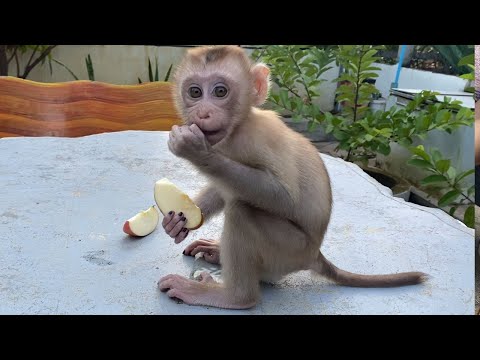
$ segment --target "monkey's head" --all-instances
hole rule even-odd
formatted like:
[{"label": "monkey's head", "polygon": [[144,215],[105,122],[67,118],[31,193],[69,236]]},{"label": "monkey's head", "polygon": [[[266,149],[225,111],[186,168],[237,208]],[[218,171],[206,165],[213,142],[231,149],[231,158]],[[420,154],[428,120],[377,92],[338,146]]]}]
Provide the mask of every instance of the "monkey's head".
[{"label": "monkey's head", "polygon": [[174,97],[177,110],[187,125],[196,124],[202,131],[211,145],[215,145],[229,136],[237,125],[248,116],[253,106],[259,106],[264,103],[267,98],[270,84],[269,79],[269,68],[262,64],[254,64],[240,47],[234,46],[215,46],[213,47],[201,47],[189,50],[174,75]]}]

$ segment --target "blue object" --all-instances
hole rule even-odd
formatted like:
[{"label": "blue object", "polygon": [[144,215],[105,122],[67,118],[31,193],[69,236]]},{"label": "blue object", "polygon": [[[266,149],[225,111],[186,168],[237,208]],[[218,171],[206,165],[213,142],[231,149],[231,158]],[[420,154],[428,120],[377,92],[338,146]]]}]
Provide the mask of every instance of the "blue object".
[{"label": "blue object", "polygon": [[401,45],[400,56],[396,74],[395,81],[391,84],[391,88],[396,88],[398,87],[398,83],[401,70],[405,54],[406,49],[406,45]]}]

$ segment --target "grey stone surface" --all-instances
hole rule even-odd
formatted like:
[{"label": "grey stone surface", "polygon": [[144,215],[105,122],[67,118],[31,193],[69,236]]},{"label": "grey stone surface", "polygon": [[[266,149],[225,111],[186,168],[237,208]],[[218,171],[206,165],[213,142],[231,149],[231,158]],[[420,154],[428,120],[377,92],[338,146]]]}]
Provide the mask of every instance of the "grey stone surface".
[{"label": "grey stone surface", "polygon": [[426,208],[392,197],[390,190],[378,183],[354,165],[323,154],[333,182],[334,204],[333,216],[322,250],[333,263],[347,270],[371,274],[417,270],[429,273],[433,278],[425,285],[387,289],[365,289],[342,287],[304,272],[291,275],[274,285],[264,285],[262,301],[255,308],[245,311],[231,311],[180,304],[158,291],[156,284],[160,277],[171,272],[190,276],[195,259],[181,255],[188,241],[200,237],[215,238],[219,235],[222,222],[221,216],[191,234],[183,244],[177,245],[159,228],[146,238],[132,239],[121,231],[125,220],[154,203],[153,186],[156,180],[166,176],[192,196],[206,181],[185,161],[174,157],[167,149],[167,133],[129,131],[73,139],[59,138],[0,138],[0,314],[472,314],[474,310],[474,232],[440,210]]}]

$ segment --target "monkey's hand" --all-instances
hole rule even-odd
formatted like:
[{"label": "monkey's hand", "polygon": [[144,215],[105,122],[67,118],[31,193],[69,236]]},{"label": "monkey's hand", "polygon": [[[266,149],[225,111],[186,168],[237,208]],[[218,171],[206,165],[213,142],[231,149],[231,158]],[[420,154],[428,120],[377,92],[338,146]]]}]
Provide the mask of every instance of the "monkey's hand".
[{"label": "monkey's hand", "polygon": [[169,136],[168,146],[171,152],[175,155],[186,159],[195,164],[204,164],[213,151],[210,144],[201,130],[195,123],[189,126],[187,125],[179,126],[175,125],[173,126]]}]

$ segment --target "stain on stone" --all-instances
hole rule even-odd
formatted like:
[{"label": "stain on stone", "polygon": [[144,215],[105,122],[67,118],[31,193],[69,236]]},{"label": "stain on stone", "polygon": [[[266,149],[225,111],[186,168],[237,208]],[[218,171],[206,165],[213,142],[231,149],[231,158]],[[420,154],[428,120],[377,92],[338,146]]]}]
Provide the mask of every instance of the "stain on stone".
[{"label": "stain on stone", "polygon": [[17,219],[20,217],[14,213],[10,211],[8,211],[4,212],[4,213],[0,215],[2,217],[6,217],[10,218]]},{"label": "stain on stone", "polygon": [[103,258],[105,251],[103,250],[99,250],[101,251],[91,251],[87,253],[87,254],[83,256],[84,259],[89,262],[99,266],[106,266],[111,265],[114,263],[111,261],[107,260]]}]

